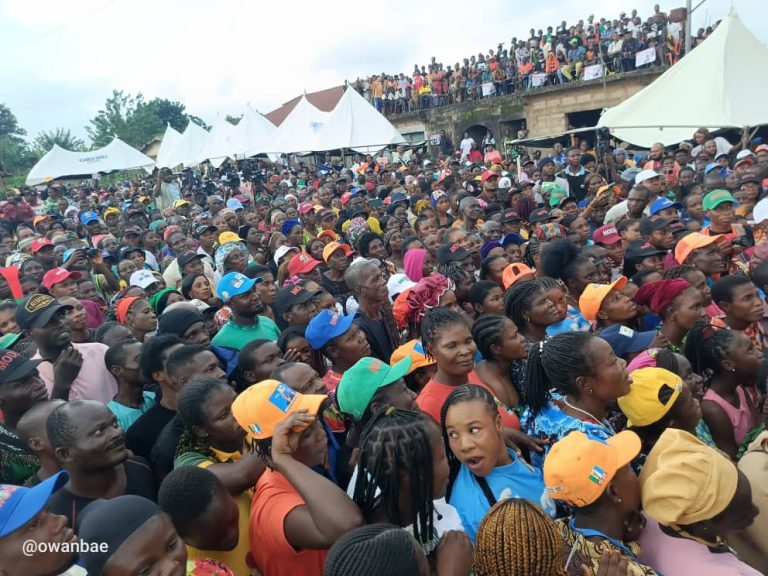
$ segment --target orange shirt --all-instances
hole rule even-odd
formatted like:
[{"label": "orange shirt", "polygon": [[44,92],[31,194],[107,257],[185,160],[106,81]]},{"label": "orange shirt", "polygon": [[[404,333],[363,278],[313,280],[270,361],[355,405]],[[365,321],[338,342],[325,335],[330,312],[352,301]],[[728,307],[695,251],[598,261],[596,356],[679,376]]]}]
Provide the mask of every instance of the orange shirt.
[{"label": "orange shirt", "polygon": [[324,563],[329,550],[308,550],[296,551],[288,541],[284,529],[284,523],[287,516],[292,510],[305,504],[303,499],[283,475],[268,468],[257,482],[251,506],[249,533],[250,549],[258,568],[263,576],[322,576]]}]

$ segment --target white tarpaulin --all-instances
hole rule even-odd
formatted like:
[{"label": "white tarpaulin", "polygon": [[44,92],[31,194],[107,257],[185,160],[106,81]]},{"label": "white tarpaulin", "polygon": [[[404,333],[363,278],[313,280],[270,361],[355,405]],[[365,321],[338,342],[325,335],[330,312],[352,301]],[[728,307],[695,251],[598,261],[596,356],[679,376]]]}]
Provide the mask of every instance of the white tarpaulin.
[{"label": "white tarpaulin", "polygon": [[313,151],[335,150],[344,148],[362,151],[373,149],[379,149],[387,145],[405,143],[405,139],[393,125],[354,89],[348,87],[318,133],[316,146]]},{"label": "white tarpaulin", "polygon": [[198,158],[198,162],[210,161],[211,165],[217,168],[231,155],[230,144],[230,140],[234,135],[237,127],[224,119],[220,119],[213,125],[201,152]]},{"label": "white tarpaulin", "polygon": [[264,116],[258,112],[248,108],[240,121],[236,127],[233,136],[231,137],[228,145],[230,152],[229,156],[239,159],[246,158],[258,154],[262,146],[277,128],[273,123]]},{"label": "white tarpaulin", "polygon": [[172,167],[172,165],[167,162],[172,159],[172,155],[175,148],[182,136],[177,130],[168,125],[159,148],[156,159],[156,164],[158,168]]},{"label": "white tarpaulin", "polygon": [[165,160],[166,167],[173,168],[182,165],[189,166],[198,164],[200,156],[207,141],[209,135],[207,131],[195,123],[190,121],[187,127],[177,140],[175,145],[169,153]]},{"label": "white tarpaulin", "polygon": [[322,149],[318,147],[318,135],[331,113],[321,111],[307,100],[303,94],[299,101],[291,112],[273,133],[254,153],[295,153],[310,152]]},{"label": "white tarpaulin", "polygon": [[616,106],[605,111],[598,122],[599,126],[608,127],[617,139],[648,148],[657,141],[669,146],[690,138],[700,126],[711,129],[752,127],[768,124],[768,111],[763,102],[768,91],[768,75],[759,72],[768,60],[768,51],[743,24],[732,7],[730,13],[707,39],[648,86]]},{"label": "white tarpaulin", "polygon": [[74,152],[66,150],[56,145],[38,161],[28,174],[26,181],[26,185],[36,185],[58,178],[71,176],[90,175],[121,170],[128,170],[142,168],[148,169],[155,164],[153,160],[116,137],[111,143],[102,148],[87,152]]}]

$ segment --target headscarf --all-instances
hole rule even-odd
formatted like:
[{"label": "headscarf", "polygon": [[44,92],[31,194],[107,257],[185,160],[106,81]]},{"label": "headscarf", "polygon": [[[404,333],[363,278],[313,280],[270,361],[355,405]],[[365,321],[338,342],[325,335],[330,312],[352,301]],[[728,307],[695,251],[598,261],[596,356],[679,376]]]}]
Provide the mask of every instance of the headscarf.
[{"label": "headscarf", "polygon": [[433,207],[436,207],[440,200],[444,198],[448,199],[447,193],[444,191],[439,189],[432,192],[430,196],[430,200]]},{"label": "headscarf", "polygon": [[403,258],[404,271],[407,277],[414,282],[418,282],[424,277],[423,272],[423,267],[424,261],[427,255],[427,250],[422,248],[408,250]]},{"label": "headscarf", "polygon": [[280,210],[277,210],[273,211],[270,217],[270,224],[274,226],[275,225],[275,221],[277,217],[281,215],[285,217],[285,213]]},{"label": "headscarf", "polygon": [[32,258],[33,257],[29,254],[21,252],[17,252],[9,255],[6,260],[5,266],[20,266],[23,262]]},{"label": "headscarf", "polygon": [[416,285],[405,291],[398,296],[393,307],[393,314],[400,329],[405,329],[409,323],[420,323],[428,310],[438,307],[440,299],[445,292],[454,289],[453,281],[439,273],[433,273],[418,281]]},{"label": "headscarf", "polygon": [[296,219],[287,219],[281,226],[281,231],[283,235],[288,236],[293,228],[301,224],[300,220]]},{"label": "headscarf", "polygon": [[158,316],[162,314],[167,304],[168,297],[172,293],[179,294],[177,290],[173,288],[163,288],[148,298],[149,302],[152,308]]},{"label": "headscarf", "polygon": [[356,247],[357,241],[363,233],[370,229],[365,218],[358,216],[350,220],[349,226],[347,229],[347,234],[352,245]]},{"label": "headscarf", "polygon": [[131,296],[120,299],[115,306],[115,315],[117,320],[121,325],[125,325],[127,317],[129,311],[131,306],[140,298],[136,296]]},{"label": "headscarf", "polygon": [[111,238],[115,240],[116,240],[114,236],[110,234],[97,234],[99,235],[94,235],[92,238],[92,243],[94,248],[99,249],[100,249],[100,244],[104,239]]},{"label": "headscarf", "polygon": [[160,507],[149,499],[134,495],[126,495],[104,500],[96,500],[83,511],[78,522],[77,533],[85,542],[100,542],[105,546],[89,547],[87,551],[81,551],[80,558],[88,574],[102,574],[104,566],[126,540],[143,526],[150,519],[163,513]]},{"label": "headscarf", "polygon": [[677,297],[692,286],[688,281],[681,278],[663,280],[649,283],[644,285],[640,288],[635,296],[635,302],[640,305],[648,307],[655,315],[661,316]]},{"label": "headscarf", "polygon": [[27,253],[31,248],[32,243],[37,239],[33,237],[29,237],[22,240],[17,243],[17,247],[19,251],[23,253]]},{"label": "headscarf", "polygon": [[192,305],[175,306],[159,316],[158,323],[158,334],[174,334],[181,338],[191,326],[198,322],[203,322],[203,315]]},{"label": "headscarf", "polygon": [[540,241],[547,241],[559,238],[567,238],[567,228],[556,222],[548,222],[541,225],[534,230],[532,234],[532,238],[535,238]]},{"label": "headscarf", "polygon": [[224,275],[226,260],[233,251],[239,250],[247,254],[247,250],[242,242],[227,242],[217,248],[214,256],[215,264],[220,273]]},{"label": "headscarf", "polygon": [[162,225],[167,225],[167,221],[163,219],[159,219],[159,220],[152,221],[149,226],[150,230],[157,232],[157,229]]},{"label": "headscarf", "polygon": [[182,228],[176,225],[172,225],[167,227],[163,233],[163,242],[168,243],[171,235],[177,232],[182,232]]}]

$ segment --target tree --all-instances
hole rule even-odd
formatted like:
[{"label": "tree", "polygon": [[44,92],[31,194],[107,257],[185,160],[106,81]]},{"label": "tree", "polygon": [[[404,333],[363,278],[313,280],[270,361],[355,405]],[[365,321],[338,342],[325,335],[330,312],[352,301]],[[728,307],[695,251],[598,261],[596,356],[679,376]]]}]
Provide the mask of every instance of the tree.
[{"label": "tree", "polygon": [[19,126],[17,119],[10,109],[5,104],[0,104],[0,172],[5,172],[17,175],[26,171],[33,165],[36,159],[31,153],[23,137],[27,132]]},{"label": "tree", "polygon": [[54,131],[42,131],[33,141],[32,151],[37,157],[41,157],[46,153],[52,149],[55,144],[66,150],[75,151],[81,151],[86,149],[85,142],[72,134],[69,129],[58,128]]},{"label": "tree", "polygon": [[17,119],[10,109],[4,104],[0,104],[0,138],[6,138],[20,144],[24,142],[22,137],[26,135],[26,131],[19,126]]},{"label": "tree", "polygon": [[236,126],[238,125],[240,121],[243,117],[243,115],[235,116],[227,114],[225,118],[226,121]]}]

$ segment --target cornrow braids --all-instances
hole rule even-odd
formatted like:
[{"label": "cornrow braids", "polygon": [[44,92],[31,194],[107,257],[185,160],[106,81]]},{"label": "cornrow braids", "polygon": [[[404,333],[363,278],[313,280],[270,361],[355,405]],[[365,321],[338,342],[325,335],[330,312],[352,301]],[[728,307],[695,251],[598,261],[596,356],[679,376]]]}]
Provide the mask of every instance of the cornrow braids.
[{"label": "cornrow braids", "polygon": [[193,431],[194,426],[203,426],[205,422],[204,410],[207,402],[215,392],[224,389],[231,388],[228,384],[214,377],[205,376],[193,379],[179,392],[177,411],[184,425],[184,429],[175,452],[175,457],[188,452],[197,452],[205,455],[215,461],[219,461],[210,446],[208,439],[200,436]]},{"label": "cornrow braids", "polygon": [[684,353],[692,366],[692,370],[708,380],[713,376],[723,371],[722,363],[728,356],[728,351],[736,335],[733,331],[717,327],[700,321],[687,333]]},{"label": "cornrow braids", "polygon": [[456,387],[446,398],[441,410],[441,414],[440,418],[443,441],[446,448],[446,454],[449,465],[449,480],[445,498],[448,502],[452,491],[453,485],[461,467],[461,463],[450,448],[447,429],[445,423],[448,410],[453,406],[460,403],[478,400],[484,402],[492,414],[496,415],[499,412],[494,398],[490,392],[481,386],[470,384],[464,384]]},{"label": "cornrow braids", "polygon": [[534,281],[542,287],[546,291],[552,290],[558,288],[564,291],[566,290],[565,285],[559,280],[548,276],[544,276],[535,279]]},{"label": "cornrow braids", "polygon": [[526,377],[524,383],[524,401],[530,408],[534,417],[548,404],[553,389],[564,395],[577,393],[576,378],[593,374],[591,354],[587,350],[595,337],[587,332],[569,332],[554,336],[550,340],[533,345],[530,349],[526,369]]},{"label": "cornrow braids", "polygon": [[502,338],[504,322],[505,317],[497,314],[483,314],[476,318],[472,326],[472,336],[483,358],[489,360],[495,360],[492,350],[493,346],[499,344]]},{"label": "cornrow braids", "polygon": [[[412,525],[414,538],[423,546],[431,542],[434,535],[433,457],[428,422],[422,413],[389,408],[374,415],[362,431],[359,446],[358,474],[353,499],[360,508],[366,520],[370,521],[376,508],[382,506],[390,520],[400,526]],[[411,518],[401,518],[399,497],[401,490],[401,482],[408,477]]]},{"label": "cornrow braids", "polygon": [[534,280],[518,281],[510,287],[504,295],[505,309],[505,313],[517,326],[520,331],[526,332],[526,325],[525,312],[529,311],[533,301],[544,289]]},{"label": "cornrow braids", "polygon": [[419,576],[420,572],[416,551],[412,543],[412,537],[400,527],[389,524],[372,524],[359,527],[347,533],[337,540],[329,551],[324,567],[323,576],[388,576],[394,574],[401,576]]},{"label": "cornrow braids", "polygon": [[665,270],[663,275],[664,279],[671,279],[682,278],[686,279],[686,276],[697,271],[698,271],[695,267],[687,265],[678,265]]},{"label": "cornrow braids", "polygon": [[555,524],[539,507],[527,500],[518,498],[510,498],[499,501],[488,512],[479,525],[476,537],[474,552],[473,573],[477,576],[507,576],[530,575],[565,576],[566,572],[563,566],[563,541]]},{"label": "cornrow braids", "polygon": [[442,264],[437,268],[439,273],[453,281],[454,285],[458,285],[461,280],[471,277],[473,275],[464,268],[453,262]]},{"label": "cornrow braids", "polygon": [[421,324],[421,337],[422,345],[427,356],[431,357],[429,350],[439,331],[446,327],[458,324],[462,324],[468,328],[470,328],[465,318],[453,310],[442,308],[435,308],[427,310]]},{"label": "cornrow braids", "polygon": [[664,369],[674,373],[680,376],[679,370],[680,370],[678,362],[674,352],[667,348],[662,348],[657,351],[655,358],[656,362],[656,367]]}]

